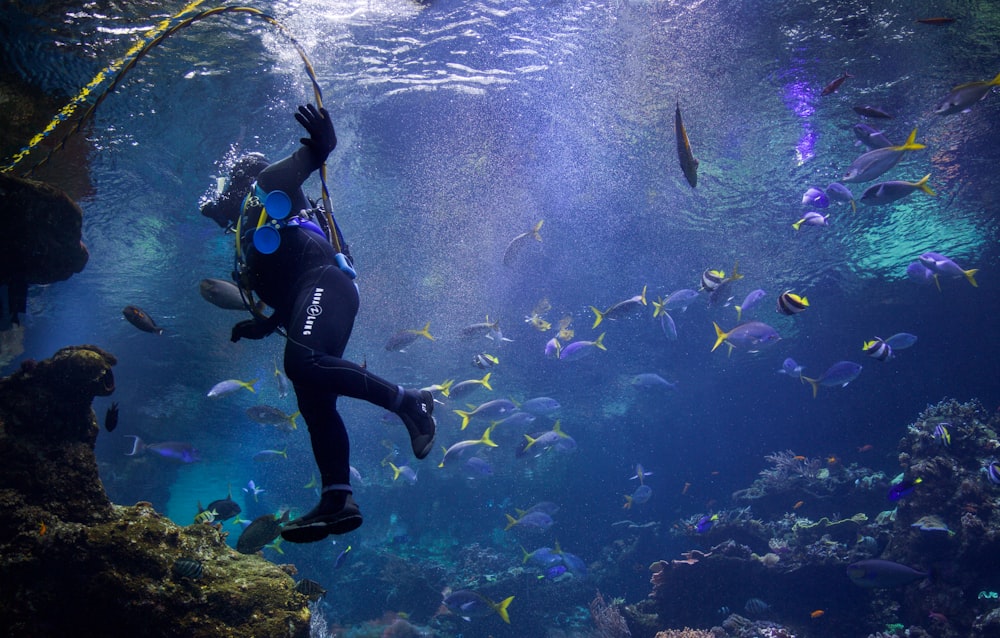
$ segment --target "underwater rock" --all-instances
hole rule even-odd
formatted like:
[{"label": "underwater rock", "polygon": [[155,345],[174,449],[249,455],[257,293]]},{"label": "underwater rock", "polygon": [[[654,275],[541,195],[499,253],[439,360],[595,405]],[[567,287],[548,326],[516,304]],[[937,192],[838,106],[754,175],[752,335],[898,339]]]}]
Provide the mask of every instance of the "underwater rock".
[{"label": "underwater rock", "polygon": [[145,503],[124,507],[111,504],[99,479],[93,448],[99,430],[91,404],[93,398],[113,393],[115,357],[91,345],[60,349],[51,359],[25,365],[17,373],[0,380],[0,583],[0,634],[15,636],[114,636],[135,635],[171,637],[308,637],[310,616],[307,597],[295,591],[293,579],[279,567],[258,556],[243,556],[229,548],[219,527],[204,524],[179,527]]},{"label": "underwater rock", "polygon": [[6,173],[0,173],[0,218],[4,231],[0,236],[0,285],[7,286],[7,309],[16,324],[16,314],[24,312],[27,284],[47,284],[64,280],[83,269],[89,258],[89,253],[81,240],[82,214],[80,207],[63,192],[44,183],[16,177]]}]

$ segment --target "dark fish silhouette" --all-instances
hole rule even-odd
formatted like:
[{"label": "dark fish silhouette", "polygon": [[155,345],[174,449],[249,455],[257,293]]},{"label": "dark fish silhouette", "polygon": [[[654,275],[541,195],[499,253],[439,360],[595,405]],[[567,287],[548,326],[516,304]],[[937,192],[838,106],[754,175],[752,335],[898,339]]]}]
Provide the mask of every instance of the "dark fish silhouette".
[{"label": "dark fish silhouette", "polygon": [[184,577],[195,579],[201,578],[203,574],[203,565],[199,560],[191,558],[183,557],[176,560],[171,568],[174,575]]},{"label": "dark fish silhouette", "polygon": [[296,583],[295,590],[311,600],[315,601],[325,596],[326,591],[318,582],[308,579],[304,579]]},{"label": "dark fish silhouette", "polygon": [[853,75],[845,71],[842,75],[829,83],[823,88],[820,95],[825,96],[835,92],[843,83],[846,79],[855,77]]},{"label": "dark fish silhouette", "polygon": [[206,510],[216,512],[215,521],[224,521],[234,517],[241,513],[241,507],[232,498],[231,487],[226,498],[213,501],[207,506]]},{"label": "dark fish silhouette", "polygon": [[155,321],[143,310],[133,305],[127,305],[122,312],[126,320],[134,326],[143,331],[158,334],[163,334],[163,329],[156,325]]},{"label": "dark fish silhouette", "polygon": [[118,422],[119,409],[117,402],[113,402],[106,412],[104,423],[105,428],[107,432],[113,432],[117,426]]},{"label": "dark fish silhouette", "polygon": [[237,551],[244,554],[254,554],[277,538],[280,533],[282,524],[289,521],[289,512],[285,511],[281,518],[277,519],[271,514],[265,514],[255,519],[243,532],[238,539],[236,547]]},{"label": "dark fish silhouette", "polygon": [[938,26],[946,25],[955,22],[955,18],[943,17],[933,17],[931,18],[917,19],[916,22],[919,23]]},{"label": "dark fish silhouette", "polygon": [[677,143],[677,152],[681,167],[688,182],[693,188],[697,186],[697,170],[700,162],[693,155],[689,139],[682,121],[681,113],[678,101],[675,113],[675,131]]},{"label": "dark fish silhouette", "polygon": [[878,107],[864,105],[866,106],[856,106],[852,107],[854,111],[860,115],[871,118],[880,119],[892,119],[893,116],[882,109]]}]

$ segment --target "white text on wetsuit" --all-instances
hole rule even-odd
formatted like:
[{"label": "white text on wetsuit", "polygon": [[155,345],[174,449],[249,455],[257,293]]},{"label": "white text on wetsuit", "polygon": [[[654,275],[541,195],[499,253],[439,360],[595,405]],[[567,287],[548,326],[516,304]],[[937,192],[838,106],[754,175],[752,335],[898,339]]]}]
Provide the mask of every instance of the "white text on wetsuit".
[{"label": "white text on wetsuit", "polygon": [[317,287],[314,291],[311,304],[307,309],[307,317],[303,328],[302,335],[305,336],[311,335],[313,326],[316,318],[322,313],[321,301],[324,289]]}]

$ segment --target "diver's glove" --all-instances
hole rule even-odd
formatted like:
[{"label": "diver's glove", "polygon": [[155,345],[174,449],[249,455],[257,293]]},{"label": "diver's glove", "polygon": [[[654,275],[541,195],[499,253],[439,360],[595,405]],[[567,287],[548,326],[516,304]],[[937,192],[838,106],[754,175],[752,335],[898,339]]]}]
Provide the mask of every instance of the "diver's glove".
[{"label": "diver's glove", "polygon": [[317,109],[312,103],[304,106],[299,106],[295,118],[309,134],[310,138],[301,138],[300,142],[315,153],[321,163],[325,161],[330,152],[336,147],[337,140],[332,122],[326,109],[322,108]]},{"label": "diver's glove", "polygon": [[231,334],[231,341],[235,343],[244,338],[255,340],[263,339],[273,333],[277,327],[277,323],[270,321],[263,321],[255,319],[248,319],[240,322],[233,326]]}]

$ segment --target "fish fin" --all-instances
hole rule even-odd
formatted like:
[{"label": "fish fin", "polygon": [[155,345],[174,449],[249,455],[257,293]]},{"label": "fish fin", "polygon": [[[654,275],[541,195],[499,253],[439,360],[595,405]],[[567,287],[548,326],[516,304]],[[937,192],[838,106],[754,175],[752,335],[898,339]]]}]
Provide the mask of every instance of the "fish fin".
[{"label": "fish fin", "polygon": [[893,148],[893,150],[901,151],[918,150],[926,148],[926,146],[915,141],[917,132],[917,128],[914,128],[911,132],[904,144]]},{"label": "fish fin", "polygon": [[804,218],[792,224],[792,227],[797,231],[799,230],[801,225],[805,220],[805,218]]},{"label": "fish fin", "polygon": [[492,386],[488,383],[492,373],[486,373],[480,382],[485,388],[491,391],[493,390]]},{"label": "fish fin", "polygon": [[818,380],[816,379],[809,378],[803,375],[800,375],[800,380],[807,382],[812,386],[813,398],[816,398],[818,391]]},{"label": "fish fin", "polygon": [[129,456],[133,456],[142,451],[144,447],[144,445],[140,437],[136,435],[125,435],[126,438],[134,438],[134,444],[131,452],[125,454]]},{"label": "fish fin", "polygon": [[429,320],[421,330],[417,332],[417,334],[426,338],[429,340],[434,341],[435,339],[429,332],[430,323]]},{"label": "fish fin", "polygon": [[737,323],[741,320],[742,308],[740,305],[735,305],[734,308],[736,309],[737,315]]},{"label": "fish fin", "polygon": [[927,184],[928,179],[929,181],[930,174],[926,174],[922,179],[915,183],[915,186],[926,193],[931,196],[935,196],[937,195]]},{"label": "fish fin", "polygon": [[590,306],[591,310],[595,313],[595,319],[593,324],[592,329],[596,328],[602,321],[604,316],[602,312],[594,306]]},{"label": "fish fin", "polygon": [[533,227],[532,232],[533,236],[535,240],[541,242],[542,238],[539,232],[545,220],[539,220],[539,222]]},{"label": "fish fin", "polygon": [[963,273],[969,281],[973,287],[978,287],[978,284],[973,276],[978,272],[978,269],[970,269],[968,270],[964,270]]},{"label": "fish fin", "polygon": [[607,351],[607,349],[603,343],[603,339],[606,333],[602,332],[594,343],[595,346],[602,350]]},{"label": "fish fin", "polygon": [[486,445],[490,447],[498,447],[498,445],[490,439],[490,435],[492,432],[495,426],[491,425],[485,431],[479,442]]},{"label": "fish fin", "polygon": [[494,608],[500,616],[505,623],[510,624],[510,619],[507,610],[507,608],[511,602],[514,598],[514,596],[510,596],[494,606]]},{"label": "fish fin", "polygon": [[641,303],[645,306],[648,305],[647,302],[646,295],[647,287],[645,284],[644,286],[641,293],[640,298]]},{"label": "fish fin", "polygon": [[711,350],[713,352],[724,342],[728,334],[721,329],[716,322],[712,322],[715,329],[717,338],[715,343]]},{"label": "fish fin", "polygon": [[462,419],[461,430],[464,430],[468,426],[470,417],[470,413],[460,410],[453,410],[453,412],[459,415]]}]

